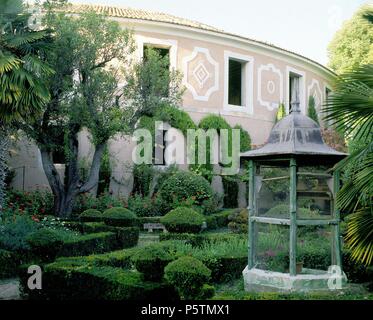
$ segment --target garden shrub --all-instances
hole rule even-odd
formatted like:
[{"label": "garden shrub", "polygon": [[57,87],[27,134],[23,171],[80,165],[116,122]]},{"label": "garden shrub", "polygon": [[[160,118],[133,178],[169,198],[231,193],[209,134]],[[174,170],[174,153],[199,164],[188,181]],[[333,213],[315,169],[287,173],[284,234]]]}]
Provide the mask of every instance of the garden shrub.
[{"label": "garden shrub", "polygon": [[28,299],[33,300],[114,300],[118,301],[131,300],[158,300],[173,301],[177,300],[178,296],[175,290],[169,285],[165,283],[151,282],[143,281],[142,277],[140,273],[119,268],[107,267],[89,267],[76,263],[71,262],[71,260],[60,260],[43,267],[43,290],[29,290],[27,284],[28,277],[27,272],[20,272],[21,293],[28,295]]},{"label": "garden shrub", "polygon": [[145,280],[158,281],[162,279],[164,274],[164,269],[167,264],[173,260],[172,256],[161,246],[157,245],[150,245],[140,249],[136,252],[132,258],[132,260],[137,270],[142,273]]},{"label": "garden shrub", "polygon": [[211,270],[211,279],[215,282],[221,282],[233,279],[241,276],[243,270],[247,263],[247,238],[237,235],[222,234],[224,235],[217,234],[207,237],[208,241],[203,242],[202,246],[194,247],[188,247],[188,245],[181,246],[181,245],[176,248],[180,253],[191,255],[200,260]]},{"label": "garden shrub", "polygon": [[204,284],[201,289],[201,292],[198,298],[203,300],[212,298],[215,294],[215,290],[214,286],[208,284]]},{"label": "garden shrub", "polygon": [[46,228],[43,228],[27,236],[26,240],[30,246],[32,254],[39,258],[43,261],[50,261],[54,260],[54,259],[61,248],[63,244],[63,240],[62,239],[57,232],[51,230]]},{"label": "garden shrub", "polygon": [[187,256],[178,259],[168,264],[165,268],[165,276],[166,280],[176,288],[182,298],[186,300],[199,298],[202,293],[202,289],[203,285],[209,281],[211,274],[211,270],[206,267],[201,261],[193,257]]},{"label": "garden shrub", "polygon": [[154,177],[156,173],[154,166],[145,164],[136,164],[133,168],[133,175],[134,179],[133,188],[132,192],[137,195],[141,197],[144,197],[149,195],[150,190]]},{"label": "garden shrub", "polygon": [[16,273],[17,266],[19,262],[19,259],[15,253],[6,250],[0,249],[0,279],[14,276]]},{"label": "garden shrub", "polygon": [[343,262],[343,270],[346,274],[348,280],[355,283],[367,283],[369,291],[373,291],[373,266],[368,267],[351,259],[350,253],[348,249],[344,249],[342,254]]},{"label": "garden shrub", "polygon": [[234,233],[243,233],[247,234],[248,232],[248,209],[244,209],[239,212],[236,212],[230,215],[228,219],[230,220],[229,224],[228,225],[230,231]]},{"label": "garden shrub", "polygon": [[64,242],[62,247],[57,256],[79,256],[88,255],[94,253],[101,253],[110,251],[114,250],[118,248],[117,237],[115,233],[111,232],[102,232],[100,233],[86,234]]},{"label": "garden shrub", "polygon": [[37,231],[39,229],[39,225],[28,216],[26,215],[17,215],[13,216],[7,217],[0,223],[0,248],[11,251],[24,251],[30,248],[28,243],[25,238],[30,234]]},{"label": "garden shrub", "polygon": [[153,217],[138,217],[138,224],[142,229],[143,225],[143,224],[148,223],[160,223],[161,216],[155,216]]},{"label": "garden shrub", "polygon": [[182,241],[195,247],[202,246],[203,242],[208,241],[207,237],[203,234],[199,234],[181,233],[161,233],[159,236],[159,240],[162,241]]},{"label": "garden shrub", "polygon": [[37,190],[32,192],[26,192],[15,190],[8,190],[6,197],[6,203],[5,207],[9,208],[18,213],[26,213],[30,215],[39,215],[50,214],[53,210],[53,196],[51,192]]},{"label": "garden shrub", "polygon": [[163,207],[164,205],[161,198],[159,196],[155,196],[151,198],[147,196],[143,197],[137,194],[134,195],[129,197],[128,202],[128,208],[139,217],[147,217],[163,215],[161,214],[164,212]]},{"label": "garden shrub", "polygon": [[233,209],[227,209],[229,210],[224,210],[220,212],[216,213],[210,215],[205,217],[205,220],[207,225],[207,229],[210,230],[226,227],[228,225],[229,221],[229,216],[236,212],[240,212],[236,209],[232,210]]},{"label": "garden shrub", "polygon": [[136,226],[137,224],[137,217],[134,213],[129,210],[125,208],[119,207],[116,207],[105,210],[103,214],[104,218],[104,222],[108,225],[112,226],[127,227]]},{"label": "garden shrub", "polygon": [[112,227],[111,227],[107,225],[103,222],[86,222],[81,224],[81,229],[83,233],[91,233],[108,232],[112,231]]},{"label": "garden shrub", "polygon": [[[280,204],[275,206],[268,210],[265,214],[265,216],[284,218],[290,217],[289,205],[285,204]],[[309,209],[305,208],[297,208],[297,214],[301,217],[311,217],[315,215],[315,212]]]},{"label": "garden shrub", "polygon": [[128,248],[133,247],[137,245],[139,239],[139,235],[140,231],[138,227],[121,227],[115,229],[118,245],[121,248]]},{"label": "garden shrub", "polygon": [[203,206],[203,201],[211,199],[213,196],[213,191],[208,181],[202,177],[192,172],[182,171],[176,173],[172,176],[165,180],[160,189],[160,195],[162,199],[168,203],[174,208],[183,201],[187,199],[192,199],[194,203],[192,204],[199,206]]},{"label": "garden shrub", "polygon": [[169,232],[184,233],[197,233],[201,231],[201,228],[204,221],[204,217],[200,214],[192,209],[183,207],[179,207],[171,211],[164,216],[160,220],[164,225]]},{"label": "garden shrub", "polygon": [[117,242],[119,248],[128,248],[137,245],[138,240],[140,231],[138,227],[116,227],[107,225],[101,222],[92,222],[88,223],[82,223],[82,229],[84,233],[93,233],[108,232],[112,232],[116,234]]},{"label": "garden shrub", "polygon": [[93,209],[88,209],[84,211],[83,211],[80,216],[80,221],[85,222],[99,222],[103,221],[103,214],[99,210]]},{"label": "garden shrub", "polygon": [[90,194],[82,194],[77,197],[74,203],[73,212],[75,214],[79,214],[84,211],[90,209],[95,209],[101,212],[105,211],[107,209],[114,207],[121,207],[126,205],[126,201],[124,199],[113,196],[107,193],[103,193],[95,197]]}]

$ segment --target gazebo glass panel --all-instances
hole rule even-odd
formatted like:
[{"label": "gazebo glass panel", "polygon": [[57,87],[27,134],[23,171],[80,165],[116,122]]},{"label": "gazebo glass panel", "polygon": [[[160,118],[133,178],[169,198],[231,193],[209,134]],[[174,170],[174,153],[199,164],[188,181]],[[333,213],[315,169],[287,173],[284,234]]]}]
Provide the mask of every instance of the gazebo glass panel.
[{"label": "gazebo glass panel", "polygon": [[298,227],[297,234],[297,264],[302,263],[303,268],[311,269],[316,270],[322,270],[327,271],[329,266],[332,264],[332,247],[333,231],[331,226],[323,225],[325,226],[302,226]]},{"label": "gazebo glass panel", "polygon": [[329,175],[324,172],[305,172],[299,171],[297,179],[297,220],[318,220],[331,219],[332,217],[333,204],[332,189],[333,180],[331,175]]},{"label": "gazebo glass panel", "polygon": [[257,236],[255,262],[255,267],[264,270],[280,272],[286,272],[289,267],[289,227],[284,225],[275,225],[263,223],[258,223],[256,227]]},{"label": "gazebo glass panel", "polygon": [[256,186],[257,190],[256,199],[257,216],[263,217],[285,219],[289,219],[289,187],[290,185],[289,168],[270,166],[261,166],[259,175],[256,175]]}]

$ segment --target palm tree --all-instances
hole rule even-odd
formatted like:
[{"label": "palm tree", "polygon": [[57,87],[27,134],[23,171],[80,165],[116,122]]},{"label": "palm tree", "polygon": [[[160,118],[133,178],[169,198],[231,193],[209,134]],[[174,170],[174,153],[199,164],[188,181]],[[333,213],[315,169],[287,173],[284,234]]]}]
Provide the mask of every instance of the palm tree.
[{"label": "palm tree", "polygon": [[368,64],[360,67],[354,71],[340,76],[336,81],[334,90],[327,102],[323,111],[328,115],[324,118],[330,121],[335,125],[336,129],[344,132],[346,137],[349,141],[351,154],[337,165],[336,169],[345,171],[345,182],[337,196],[337,206],[344,212],[350,213],[347,217],[347,228],[345,240],[353,259],[369,266],[373,261],[373,208],[372,204],[373,190],[373,64]]},{"label": "palm tree", "polygon": [[0,210],[4,200],[4,181],[6,169],[6,155],[7,151],[9,130],[16,122],[24,120],[31,120],[33,117],[49,99],[49,93],[42,79],[53,71],[42,60],[43,52],[47,49],[50,38],[47,31],[37,31],[31,30],[28,24],[30,15],[25,13],[25,9],[22,0],[5,0],[0,3],[0,114]]}]

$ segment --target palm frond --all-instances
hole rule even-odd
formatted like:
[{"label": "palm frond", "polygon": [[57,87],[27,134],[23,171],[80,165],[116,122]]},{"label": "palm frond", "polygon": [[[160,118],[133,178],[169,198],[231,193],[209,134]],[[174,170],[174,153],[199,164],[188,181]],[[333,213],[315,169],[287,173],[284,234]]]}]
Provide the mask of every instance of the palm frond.
[{"label": "palm frond", "polygon": [[351,250],[351,257],[355,260],[363,263],[367,265],[371,265],[373,261],[373,214],[371,206],[367,206],[362,208],[350,215],[347,224],[347,233],[345,238],[347,247]]}]

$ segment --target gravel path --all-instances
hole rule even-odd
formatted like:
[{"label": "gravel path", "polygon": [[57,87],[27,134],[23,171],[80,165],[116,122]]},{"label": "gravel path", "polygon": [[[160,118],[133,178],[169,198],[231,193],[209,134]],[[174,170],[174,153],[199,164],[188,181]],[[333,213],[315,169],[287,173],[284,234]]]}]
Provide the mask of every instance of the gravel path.
[{"label": "gravel path", "polygon": [[21,299],[20,295],[19,286],[19,279],[17,278],[13,278],[9,279],[6,279],[0,280],[0,300],[19,300]]}]

